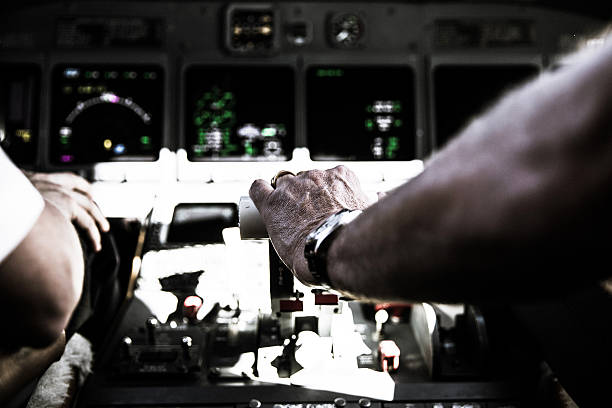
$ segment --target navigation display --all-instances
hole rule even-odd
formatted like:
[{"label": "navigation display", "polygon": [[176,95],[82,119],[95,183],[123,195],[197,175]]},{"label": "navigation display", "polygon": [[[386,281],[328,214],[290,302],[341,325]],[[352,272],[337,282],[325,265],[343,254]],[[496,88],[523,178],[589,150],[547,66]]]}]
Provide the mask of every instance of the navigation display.
[{"label": "navigation display", "polygon": [[407,66],[310,66],[307,71],[307,145],[314,160],[363,160],[368,161],[391,160],[411,160],[416,158],[415,153],[415,90],[413,70]]},{"label": "navigation display", "polygon": [[536,65],[452,65],[438,65],[433,70],[434,88],[434,108],[437,148],[442,147],[460,131],[470,119],[481,112],[491,103],[502,95],[504,91],[538,73],[539,69]]},{"label": "navigation display", "polygon": [[231,161],[273,161],[290,159],[295,145],[295,90],[295,75],[292,67],[226,66],[194,66],[186,71],[186,111],[185,122],[186,146],[189,160],[196,161],[226,160]]},{"label": "navigation display", "polygon": [[53,75],[53,102],[50,144],[50,161],[57,165],[83,164],[112,161],[145,160],[157,160],[162,143],[163,115],[163,71],[159,66],[105,65],[61,65],[54,68]]}]

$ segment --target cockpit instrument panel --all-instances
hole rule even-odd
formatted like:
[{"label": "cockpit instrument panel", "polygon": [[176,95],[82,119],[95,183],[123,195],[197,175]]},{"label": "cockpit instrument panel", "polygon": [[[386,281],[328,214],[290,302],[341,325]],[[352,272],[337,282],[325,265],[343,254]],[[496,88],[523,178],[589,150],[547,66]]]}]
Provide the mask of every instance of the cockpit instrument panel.
[{"label": "cockpit instrument panel", "polygon": [[110,161],[149,160],[157,160],[162,143],[164,72],[160,67],[152,65],[57,65],[53,71],[53,96],[50,147],[50,162],[55,165],[85,164]]},{"label": "cockpit instrument panel", "polygon": [[416,158],[415,85],[414,70],[408,66],[310,66],[306,72],[307,88],[307,143],[313,160],[411,160]]},{"label": "cockpit instrument panel", "polygon": [[27,64],[2,64],[0,68],[0,145],[17,165],[33,165],[37,159],[40,82],[40,70],[38,66]]},{"label": "cockpit instrument panel", "polygon": [[217,160],[238,161],[273,161],[290,159],[295,145],[295,74],[293,68],[286,66],[242,66],[193,66],[187,69],[185,91],[186,98],[185,113],[185,128],[188,159],[194,161],[213,161]]}]

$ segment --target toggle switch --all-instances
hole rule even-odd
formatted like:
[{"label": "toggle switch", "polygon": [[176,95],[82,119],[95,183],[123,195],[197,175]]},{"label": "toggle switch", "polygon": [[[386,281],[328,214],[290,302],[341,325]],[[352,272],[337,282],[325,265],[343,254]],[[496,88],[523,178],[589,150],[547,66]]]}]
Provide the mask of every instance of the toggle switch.
[{"label": "toggle switch", "polygon": [[193,344],[193,339],[189,336],[183,336],[181,340],[181,346],[183,350],[183,354],[186,361],[190,359],[190,351]]},{"label": "toggle switch", "polygon": [[156,329],[157,329],[159,325],[159,321],[154,317],[149,317],[146,321],[146,325],[145,323],[147,333],[147,337],[149,344],[153,345],[156,343],[155,336]]},{"label": "toggle switch", "polygon": [[130,357],[131,355],[131,346],[133,342],[131,338],[127,336],[126,336],[122,338],[121,350],[122,352],[125,357]]}]

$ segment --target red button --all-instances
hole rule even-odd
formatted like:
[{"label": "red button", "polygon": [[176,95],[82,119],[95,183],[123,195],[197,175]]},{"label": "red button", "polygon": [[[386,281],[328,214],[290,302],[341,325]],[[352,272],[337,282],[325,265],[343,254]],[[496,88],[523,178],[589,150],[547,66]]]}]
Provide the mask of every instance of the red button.
[{"label": "red button", "polygon": [[303,302],[300,300],[287,300],[281,299],[279,302],[279,307],[281,312],[294,312],[303,311]]},{"label": "red button", "polygon": [[315,294],[315,305],[337,305],[338,303],[338,296],[334,294],[324,293],[320,294]]}]

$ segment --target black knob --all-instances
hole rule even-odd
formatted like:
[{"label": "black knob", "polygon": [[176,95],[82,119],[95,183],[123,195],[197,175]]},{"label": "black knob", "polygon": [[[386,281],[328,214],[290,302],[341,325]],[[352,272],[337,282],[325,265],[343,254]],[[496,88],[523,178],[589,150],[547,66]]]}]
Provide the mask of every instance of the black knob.
[{"label": "black knob", "polygon": [[193,341],[191,337],[189,336],[183,336],[181,340],[182,346],[183,348],[188,349],[192,347]]},{"label": "black knob", "polygon": [[359,406],[363,408],[369,408],[371,405],[371,403],[370,399],[364,398],[360,398],[358,402]]},{"label": "black knob", "polygon": [[346,399],[339,397],[338,397],[334,399],[334,405],[339,408],[345,407],[347,404],[347,403]]},{"label": "black knob", "polygon": [[154,328],[158,326],[159,325],[159,321],[154,317],[149,317],[148,319],[147,317],[146,324],[147,328]]},{"label": "black knob", "polygon": [[251,408],[260,408],[262,404],[261,401],[260,401],[256,399],[251,399],[248,404],[248,407]]}]

